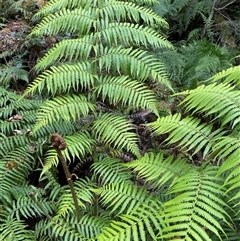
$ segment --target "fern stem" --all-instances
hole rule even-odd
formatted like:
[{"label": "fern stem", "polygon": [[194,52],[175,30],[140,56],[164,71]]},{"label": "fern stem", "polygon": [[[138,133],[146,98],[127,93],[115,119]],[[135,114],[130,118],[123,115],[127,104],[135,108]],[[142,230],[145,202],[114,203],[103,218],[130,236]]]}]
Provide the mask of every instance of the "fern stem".
[{"label": "fern stem", "polygon": [[51,142],[57,153],[63,168],[65,175],[67,179],[68,184],[70,188],[76,211],[76,214],[79,221],[81,219],[80,208],[78,204],[77,196],[75,191],[72,179],[72,177],[68,169],[68,167],[66,163],[66,161],[61,151],[62,149],[63,151],[66,147],[66,144],[63,138],[63,137],[56,133],[54,134],[52,134],[50,138],[51,140]]},{"label": "fern stem", "polygon": [[78,204],[77,196],[74,188],[73,182],[71,178],[71,175],[68,169],[68,167],[66,163],[66,161],[60,150],[56,148],[56,150],[60,160],[63,167],[64,172],[67,179],[67,181],[71,191],[74,203],[74,205],[75,207],[78,220],[80,220],[81,216],[80,212],[80,208]]}]

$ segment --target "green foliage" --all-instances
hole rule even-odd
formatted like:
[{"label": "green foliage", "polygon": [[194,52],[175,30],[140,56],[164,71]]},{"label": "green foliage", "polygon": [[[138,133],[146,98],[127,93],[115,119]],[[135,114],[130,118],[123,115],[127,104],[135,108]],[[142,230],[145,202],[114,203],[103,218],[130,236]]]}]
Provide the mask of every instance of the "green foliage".
[{"label": "green foliage", "polygon": [[[158,51],[167,55],[172,47],[160,31],[168,26],[165,20],[153,12],[150,7],[157,1],[126,1],[104,0],[99,1],[51,0],[35,15],[36,19],[42,19],[31,32],[28,38],[57,35],[59,42],[47,52],[38,62],[36,68],[38,75],[21,97],[0,87],[1,120],[0,151],[0,240],[86,240],[145,241],[160,240],[164,241],[239,240],[240,173],[239,168],[239,108],[238,67],[231,68],[211,77],[213,73],[222,70],[221,63],[225,63],[223,68],[229,65],[222,50],[212,44],[205,46],[206,41],[200,41],[189,45],[183,55],[190,56],[189,62],[183,61],[182,76],[188,76],[187,83],[197,78],[197,85],[172,96],[180,101],[181,113],[165,114],[159,112],[157,95],[164,96],[165,87],[172,90],[163,62],[149,53]],[[81,216],[76,216],[76,207],[69,188],[60,182],[61,170],[57,168],[60,156],[59,151],[48,141],[51,133],[61,133],[66,143],[66,148],[60,152],[69,166],[70,179],[74,180],[74,187]],[[192,0],[196,5],[193,12],[188,14],[182,28],[189,26],[189,21],[204,12],[205,1],[198,3]],[[190,1],[170,1],[178,11],[185,11]],[[199,61],[196,67],[187,67],[195,60]],[[208,58],[213,62],[206,67]],[[205,79],[205,85],[197,86]],[[178,53],[171,52],[173,59]]]}]

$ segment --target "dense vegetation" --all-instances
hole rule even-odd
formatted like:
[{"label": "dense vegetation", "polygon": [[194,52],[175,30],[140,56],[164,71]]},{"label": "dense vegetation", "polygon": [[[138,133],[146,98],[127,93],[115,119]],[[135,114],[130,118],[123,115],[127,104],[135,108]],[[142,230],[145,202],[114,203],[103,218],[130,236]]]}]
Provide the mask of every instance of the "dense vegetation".
[{"label": "dense vegetation", "polygon": [[240,141],[240,67],[239,62],[240,22],[240,7],[238,1],[180,0],[165,1],[147,0],[120,1],[114,0],[55,0],[47,1],[9,0],[0,2],[1,23],[0,38],[0,103],[1,107],[0,118],[0,240],[34,240],[43,241],[52,240],[147,241],[158,240],[167,241],[172,240],[191,241],[240,240]]}]

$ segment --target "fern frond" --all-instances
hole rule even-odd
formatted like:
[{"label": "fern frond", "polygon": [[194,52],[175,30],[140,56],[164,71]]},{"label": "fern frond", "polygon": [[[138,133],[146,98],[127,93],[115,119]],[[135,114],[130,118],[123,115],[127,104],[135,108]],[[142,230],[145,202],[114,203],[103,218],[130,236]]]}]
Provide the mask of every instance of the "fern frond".
[{"label": "fern frond", "polygon": [[39,62],[35,65],[35,69],[39,71],[44,69],[53,63],[61,61],[75,61],[79,60],[83,61],[88,59],[92,50],[94,45],[93,45],[96,41],[96,35],[91,34],[77,39],[69,39],[63,40],[55,45],[55,46],[48,51],[43,58],[41,58]]},{"label": "fern frond", "polygon": [[154,80],[158,80],[161,83],[165,85],[170,89],[172,89],[171,85],[169,81],[168,77],[165,72],[165,68],[163,64],[156,58],[147,54],[147,52],[139,49],[127,48],[123,48],[120,46],[116,48],[109,48],[100,46],[99,51],[99,59],[98,57],[99,70],[103,69],[109,71],[107,72],[113,71],[116,73],[122,73],[126,75],[130,75],[134,78],[141,81],[145,81],[150,75]]},{"label": "fern frond", "polygon": [[132,176],[125,166],[123,166],[119,159],[115,158],[107,157],[94,163],[92,167],[92,168],[94,172],[96,176],[97,174],[100,183],[103,185],[105,185],[109,183],[118,182],[129,182]]},{"label": "fern frond", "polygon": [[24,240],[29,241],[35,240],[34,231],[28,230],[27,229],[27,225],[22,221],[14,219],[12,219],[9,217],[0,227],[0,240],[8,241],[12,241],[11,240],[15,241],[19,240],[20,241]]},{"label": "fern frond", "polygon": [[57,166],[59,161],[58,158],[58,157],[57,153],[55,149],[49,149],[46,153],[45,161],[40,177],[44,176],[42,175],[44,174],[50,170],[53,166]]},{"label": "fern frond", "polygon": [[193,155],[203,148],[204,148],[203,156],[205,156],[211,151],[214,144],[214,138],[220,137],[223,133],[221,129],[212,132],[212,124],[202,123],[200,119],[194,118],[188,116],[182,120],[180,114],[172,115],[160,118],[156,121],[152,123],[147,124],[147,126],[154,131],[154,134],[159,135],[167,133],[170,133],[169,137],[164,142],[171,143],[176,143],[183,148],[187,148],[187,150],[195,149]]},{"label": "fern frond", "polygon": [[233,127],[240,123],[240,104],[239,91],[235,91],[233,86],[225,84],[221,84],[217,85],[215,84],[211,84],[207,86],[200,86],[193,90],[183,92],[179,93],[186,96],[184,100],[180,103],[185,106],[186,110],[194,113],[197,112],[202,112],[202,111],[206,112],[206,115],[217,114],[216,119],[219,119],[223,125],[227,125],[230,121]]},{"label": "fern frond", "polygon": [[172,156],[164,157],[163,153],[159,152],[156,156],[154,153],[147,153],[142,157],[129,163],[123,165],[127,167],[133,169],[133,172],[137,173],[137,177],[144,180],[149,183],[155,187],[159,188],[169,182],[174,182],[175,179],[191,171],[191,166],[183,160],[177,159]]},{"label": "fern frond", "polygon": [[0,147],[0,158],[2,158],[6,155],[11,151],[18,148],[22,147],[26,147],[26,146],[30,145],[29,140],[25,135],[13,135],[15,136],[11,136],[3,138],[0,139],[1,146]]},{"label": "fern frond", "polygon": [[48,95],[55,95],[59,93],[67,93],[71,90],[77,91],[85,89],[90,89],[93,84],[96,77],[88,71],[88,65],[83,62],[74,65],[70,65],[66,64],[59,66],[55,67],[51,67],[51,69],[44,72],[35,79],[28,87],[24,93],[23,97],[31,94],[35,94],[36,92],[41,93],[46,87]]},{"label": "fern frond", "polygon": [[172,48],[172,46],[170,42],[156,31],[149,27],[144,27],[141,25],[134,24],[130,23],[114,23],[106,24],[105,22],[101,22],[101,31],[99,31],[98,35],[103,37],[106,42],[109,46],[117,46],[120,44],[123,46],[132,46],[132,45],[148,47],[150,45],[157,48]]},{"label": "fern frond", "polygon": [[90,1],[86,0],[80,0],[82,1],[73,0],[52,0],[48,2],[47,2],[42,9],[41,9],[33,16],[36,18],[49,15],[49,14],[53,13],[58,12],[63,8],[72,9],[80,7],[80,8],[84,8],[84,6]]},{"label": "fern frond", "polygon": [[140,107],[143,109],[149,109],[153,111],[158,116],[158,111],[156,105],[156,100],[153,92],[143,84],[135,80],[131,80],[128,76],[121,76],[117,77],[107,76],[100,79],[101,83],[97,86],[95,90],[98,96],[101,96],[103,100],[108,99],[110,103],[115,105],[120,102],[123,106],[131,106],[137,109]]},{"label": "fern frond", "polygon": [[107,241],[105,240],[114,241],[138,241],[157,240],[156,230],[160,231],[162,228],[163,220],[159,217],[160,207],[154,209],[146,205],[144,208],[139,208],[126,215],[119,215],[120,221],[112,221],[108,227],[103,228],[102,233],[97,236],[97,240],[102,241]]},{"label": "fern frond", "polygon": [[240,83],[240,75],[239,77],[240,69],[240,65],[238,66],[231,67],[216,74],[211,78],[209,80],[213,82],[218,82],[216,81],[222,80],[224,84],[225,83],[234,83],[235,85],[239,85]]},{"label": "fern frond", "polygon": [[109,219],[105,217],[99,216],[101,217],[95,217],[87,215],[83,215],[79,222],[76,218],[75,221],[76,229],[84,236],[82,237],[88,238],[88,240],[95,237],[101,232],[103,228],[109,224]]},{"label": "fern frond", "polygon": [[75,135],[67,136],[64,137],[67,147],[62,153],[67,160],[74,160],[76,157],[80,159],[89,153],[90,155],[92,152],[92,147],[95,143],[95,140],[91,138],[89,134],[87,132],[84,132],[80,133],[76,133]]},{"label": "fern frond", "polygon": [[33,132],[34,132],[40,128],[50,123],[57,122],[60,120],[68,121],[68,122],[72,120],[75,121],[78,119],[82,116],[86,116],[90,111],[94,111],[95,108],[94,105],[88,102],[85,96],[81,95],[64,95],[66,96],[56,97],[51,100],[45,102],[39,110],[37,114],[36,123],[35,128],[34,126]]},{"label": "fern frond", "polygon": [[165,210],[164,211],[164,217],[167,227],[163,229],[163,232],[160,238],[170,238],[179,237],[179,240],[200,241],[211,241],[207,232],[214,233],[221,241],[221,237],[218,232],[221,232],[225,235],[224,231],[221,226],[220,220],[226,223],[228,223],[227,219],[231,219],[225,210],[227,204],[221,199],[224,192],[221,188],[221,184],[223,179],[216,177],[217,170],[216,167],[209,167],[204,170],[192,168],[192,171],[175,180],[174,183],[170,189],[170,193],[177,194],[175,198],[164,203]]},{"label": "fern frond", "polygon": [[29,152],[28,148],[24,147],[20,147],[10,151],[10,152],[0,159],[0,183],[1,181],[0,190],[0,195],[1,197],[8,196],[9,190],[12,187],[23,185],[23,186],[27,184],[27,179],[32,169],[32,166],[35,162],[34,156],[30,153]]},{"label": "fern frond", "polygon": [[235,205],[238,206],[240,205],[240,167],[239,169],[240,161],[239,157],[240,155],[240,147],[239,138],[228,136],[227,137],[223,137],[219,139],[218,143],[215,146],[215,151],[217,154],[217,158],[221,159],[225,159],[223,163],[220,167],[218,173],[218,175],[220,175],[227,172],[227,176],[225,179],[224,186],[228,188],[227,189],[226,193],[228,193],[233,190],[235,191],[234,195],[231,197],[230,201],[236,201]]},{"label": "fern frond", "polygon": [[160,202],[151,195],[148,194],[145,188],[139,188],[133,184],[129,184],[125,182],[121,182],[119,183],[111,183],[97,189],[93,189],[92,191],[98,195],[101,203],[107,208],[110,209],[110,213],[116,213],[116,215],[123,213],[129,214],[132,210],[147,205],[154,208],[159,207],[160,203]]},{"label": "fern frond", "polygon": [[125,22],[130,20],[131,22],[140,23],[140,20],[142,20],[148,25],[157,25],[166,28],[168,28],[168,24],[165,20],[155,13],[150,9],[138,6],[132,2],[116,1],[108,1],[105,6],[100,9],[99,14],[102,19],[109,18],[111,22],[115,20],[115,21],[119,22],[121,21]]},{"label": "fern frond", "polygon": [[128,121],[122,117],[113,115],[111,114],[104,114],[101,116],[94,122],[93,129],[97,138],[111,145],[115,148],[119,148],[121,149],[126,148],[127,151],[130,151],[137,156],[140,156],[139,150],[137,144],[138,140],[137,135],[133,132],[134,130]]},{"label": "fern frond", "polygon": [[[52,14],[49,15],[43,18],[43,19],[32,31],[30,35],[31,36],[55,35],[60,33],[63,32],[69,32],[73,33],[76,32],[80,36],[87,34],[90,31],[91,27],[94,27],[94,20],[90,11],[78,8],[79,9],[70,10],[62,8],[59,12]],[[45,27],[48,26],[48,28]]]},{"label": "fern frond", "polygon": [[11,216],[16,216],[18,220],[20,220],[22,216],[26,218],[27,219],[31,217],[42,216],[44,216],[46,212],[47,213],[50,215],[52,215],[56,210],[56,205],[53,205],[53,203],[49,201],[42,197],[37,197],[42,200],[41,201],[40,206],[41,204],[41,208],[40,209],[39,205],[27,196],[23,196],[19,198],[17,199],[19,200],[14,201],[12,205],[12,209],[10,213]]},{"label": "fern frond", "polygon": [[67,223],[65,219],[59,219],[57,220],[53,219],[49,221],[47,220],[41,220],[36,226],[36,236],[40,238],[47,236],[49,241],[54,239],[66,241],[71,241],[75,240],[80,241],[89,241],[83,237],[76,229],[74,223],[73,224],[68,222]]}]

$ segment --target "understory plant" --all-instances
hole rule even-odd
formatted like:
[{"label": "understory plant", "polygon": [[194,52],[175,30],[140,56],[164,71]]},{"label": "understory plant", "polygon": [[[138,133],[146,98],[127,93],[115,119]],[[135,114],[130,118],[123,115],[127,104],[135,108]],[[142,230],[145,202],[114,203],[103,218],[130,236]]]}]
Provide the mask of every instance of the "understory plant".
[{"label": "understory plant", "polygon": [[[162,34],[168,26],[167,22],[152,11],[151,6],[157,2],[153,0],[144,1],[140,0],[126,1],[104,0],[99,1],[51,0],[35,16],[36,21],[41,20],[32,31],[29,38],[58,34],[60,41],[43,56],[35,66],[38,76],[31,82],[22,97],[0,88],[1,111],[0,188],[0,240],[68,240],[97,240],[101,241],[120,240],[125,241],[180,240],[185,241],[238,240],[240,236],[239,207],[240,202],[239,139],[239,66],[217,74],[202,86],[173,95],[179,100],[182,113],[175,113],[170,108],[163,113],[159,92],[173,92],[172,86],[166,73],[164,65],[158,58],[149,53],[172,48],[172,44]],[[67,177],[61,177],[62,173],[59,159],[68,165]],[[53,139],[49,140],[52,135],[60,137],[60,144],[64,144],[64,148],[55,145]],[[67,183],[71,182],[69,189]]]}]

